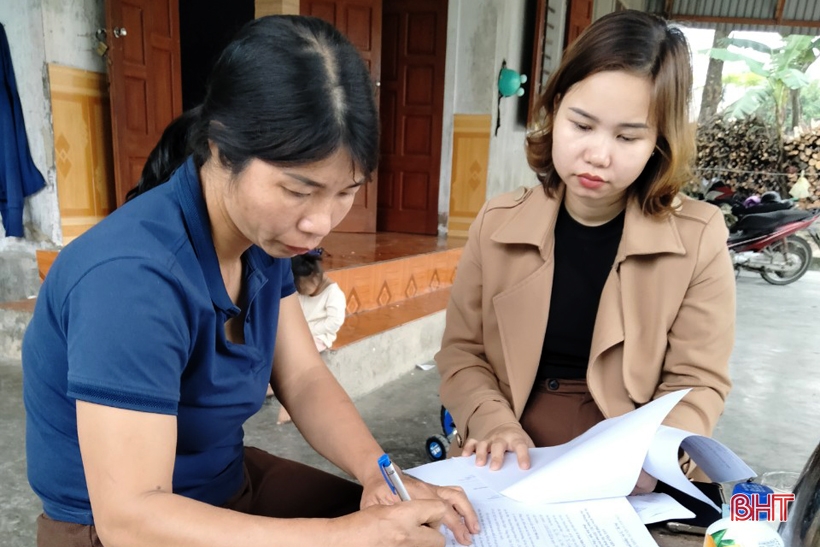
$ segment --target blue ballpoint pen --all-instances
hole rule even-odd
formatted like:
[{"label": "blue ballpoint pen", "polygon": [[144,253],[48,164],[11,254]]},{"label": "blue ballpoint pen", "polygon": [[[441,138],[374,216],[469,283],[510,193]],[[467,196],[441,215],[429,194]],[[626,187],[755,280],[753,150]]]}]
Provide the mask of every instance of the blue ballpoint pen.
[{"label": "blue ballpoint pen", "polygon": [[410,497],[404,485],[400,476],[393,465],[388,455],[384,454],[379,458],[378,463],[383,476],[388,485],[393,493],[398,495],[402,501],[409,501]]}]

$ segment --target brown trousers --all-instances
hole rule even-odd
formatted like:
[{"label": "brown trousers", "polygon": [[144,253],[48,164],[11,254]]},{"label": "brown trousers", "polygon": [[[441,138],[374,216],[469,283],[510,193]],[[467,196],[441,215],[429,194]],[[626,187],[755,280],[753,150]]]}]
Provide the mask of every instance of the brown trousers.
[{"label": "brown trousers", "polygon": [[577,437],[605,418],[591,396],[585,380],[548,379],[534,385],[520,420],[522,427],[532,439],[536,447],[548,447],[563,444]]},{"label": "brown trousers", "polygon": [[[225,508],[248,514],[280,518],[332,518],[358,511],[363,487],[352,482],[302,464],[274,456],[257,448],[245,447],[244,482],[239,491],[224,504]],[[94,526],[55,521],[43,514],[37,519],[37,547],[103,547]]]}]

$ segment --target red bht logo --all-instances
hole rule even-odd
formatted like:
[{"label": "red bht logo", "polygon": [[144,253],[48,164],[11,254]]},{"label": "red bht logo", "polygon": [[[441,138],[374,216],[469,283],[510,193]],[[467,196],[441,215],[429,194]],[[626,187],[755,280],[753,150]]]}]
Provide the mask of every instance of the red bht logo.
[{"label": "red bht logo", "polygon": [[732,495],[730,506],[731,511],[730,516],[732,521],[786,521],[790,502],[794,501],[795,495],[790,493],[749,494],[738,493]]}]

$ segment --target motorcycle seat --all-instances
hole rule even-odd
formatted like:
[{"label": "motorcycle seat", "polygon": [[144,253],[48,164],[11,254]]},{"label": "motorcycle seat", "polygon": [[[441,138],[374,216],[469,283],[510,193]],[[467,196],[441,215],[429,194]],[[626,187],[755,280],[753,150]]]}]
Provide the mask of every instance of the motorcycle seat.
[{"label": "motorcycle seat", "polygon": [[811,217],[813,213],[808,211],[793,209],[783,210],[756,214],[746,215],[739,219],[733,227],[733,231],[737,232],[752,233],[763,233],[771,231],[780,226],[793,222],[797,222]]},{"label": "motorcycle seat", "polygon": [[732,212],[735,216],[740,217],[753,214],[758,214],[790,209],[794,208],[794,204],[789,201],[781,201],[779,202],[766,202],[746,207],[741,204],[736,204],[732,206]]}]

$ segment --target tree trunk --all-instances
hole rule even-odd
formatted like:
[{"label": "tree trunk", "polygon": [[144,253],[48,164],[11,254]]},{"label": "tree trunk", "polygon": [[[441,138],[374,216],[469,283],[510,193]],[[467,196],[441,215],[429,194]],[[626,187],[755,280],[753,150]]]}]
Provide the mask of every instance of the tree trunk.
[{"label": "tree trunk", "polygon": [[[723,89],[722,82],[723,61],[714,58],[710,58],[707,72],[706,81],[703,90],[700,112],[698,120],[698,124],[704,124],[716,114],[718,106],[722,98]],[[720,41],[729,36],[729,31],[725,30],[716,30],[714,36],[712,48],[721,47]]]},{"label": "tree trunk", "polygon": [[792,116],[791,129],[793,129],[800,126],[802,119],[802,111],[800,99],[800,89],[790,89],[791,103],[791,109]]}]

